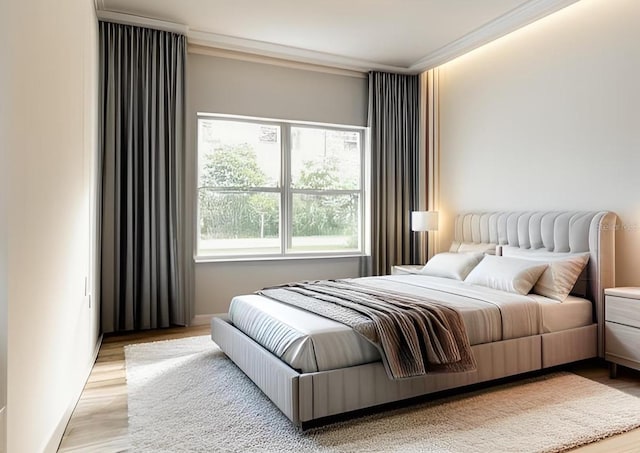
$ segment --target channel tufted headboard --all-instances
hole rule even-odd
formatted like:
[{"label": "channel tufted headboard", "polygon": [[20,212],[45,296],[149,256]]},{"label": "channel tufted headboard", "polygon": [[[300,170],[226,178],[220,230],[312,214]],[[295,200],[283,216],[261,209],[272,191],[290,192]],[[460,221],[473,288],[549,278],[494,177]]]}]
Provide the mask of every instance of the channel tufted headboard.
[{"label": "channel tufted headboard", "polygon": [[532,212],[474,212],[462,213],[456,216],[454,227],[454,242],[478,244],[487,243],[517,247],[526,250],[545,250],[552,253],[575,253],[590,252],[590,257],[587,267],[587,297],[594,302],[594,314],[598,324],[598,355],[603,357],[604,309],[604,288],[615,287],[615,227],[617,218],[614,213],[603,211],[534,211]]}]

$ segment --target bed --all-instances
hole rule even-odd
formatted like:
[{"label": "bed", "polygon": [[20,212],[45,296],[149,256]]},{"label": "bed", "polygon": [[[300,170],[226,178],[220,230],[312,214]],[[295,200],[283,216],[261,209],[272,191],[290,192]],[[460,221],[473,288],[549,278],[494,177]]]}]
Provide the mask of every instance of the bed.
[{"label": "bed", "polygon": [[358,284],[406,295],[424,295],[454,307],[464,322],[475,367],[466,371],[433,373],[400,379],[390,379],[387,363],[381,360],[380,351],[349,326],[257,294],[234,297],[227,316],[213,318],[211,325],[211,338],[294,424],[304,427],[336,415],[445,390],[483,382],[603,355],[604,288],[614,287],[614,236],[616,216],[608,212],[483,212],[459,214],[455,219],[452,251],[487,250],[496,245],[515,258],[549,260],[558,257],[584,255],[589,257],[586,267],[571,295],[561,302],[536,294],[516,294],[431,275],[398,275],[357,279]]}]

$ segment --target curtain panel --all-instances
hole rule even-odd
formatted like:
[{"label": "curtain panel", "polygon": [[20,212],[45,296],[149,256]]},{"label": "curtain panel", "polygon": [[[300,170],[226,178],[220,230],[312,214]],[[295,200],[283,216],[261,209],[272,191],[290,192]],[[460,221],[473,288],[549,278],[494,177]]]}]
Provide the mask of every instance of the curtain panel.
[{"label": "curtain panel", "polygon": [[411,231],[410,219],[411,211],[418,209],[420,176],[419,165],[419,76],[376,72],[369,72],[369,111],[368,123],[371,135],[371,182],[372,186],[371,207],[371,274],[376,275],[390,274],[392,265],[415,263],[419,256],[419,242]]},{"label": "curtain panel", "polygon": [[186,41],[184,36],[168,32],[100,21],[99,32],[100,84],[100,108],[101,200],[100,236],[101,246],[101,319],[103,332],[137,330],[185,324],[184,248],[183,243],[184,196],[185,84]]}]

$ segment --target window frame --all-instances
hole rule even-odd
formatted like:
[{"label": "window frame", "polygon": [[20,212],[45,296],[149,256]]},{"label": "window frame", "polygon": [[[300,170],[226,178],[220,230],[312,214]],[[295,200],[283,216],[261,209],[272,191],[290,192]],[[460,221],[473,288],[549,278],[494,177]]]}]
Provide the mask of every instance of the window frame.
[{"label": "window frame", "polygon": [[[366,174],[369,167],[367,155],[368,140],[366,127],[301,121],[282,120],[235,115],[197,112],[196,116],[195,165],[195,219],[194,262],[241,261],[277,260],[320,258],[355,257],[367,256],[368,250],[367,241],[369,226],[366,216],[369,209],[369,179]],[[280,172],[278,185],[274,187],[251,188],[239,190],[227,189],[226,192],[241,193],[261,192],[276,193],[280,194],[279,225],[280,253],[255,253],[219,255],[199,254],[200,230],[200,189],[199,158],[200,129],[198,124],[201,119],[207,119],[275,126],[280,127]],[[296,127],[324,130],[356,132],[359,136],[360,178],[358,189],[297,189],[292,187],[291,156],[291,130]],[[358,208],[358,250],[353,250],[320,252],[296,251],[292,250],[293,233],[293,194],[324,195],[346,195],[357,194],[359,199]],[[224,193],[225,189],[207,189]]]}]

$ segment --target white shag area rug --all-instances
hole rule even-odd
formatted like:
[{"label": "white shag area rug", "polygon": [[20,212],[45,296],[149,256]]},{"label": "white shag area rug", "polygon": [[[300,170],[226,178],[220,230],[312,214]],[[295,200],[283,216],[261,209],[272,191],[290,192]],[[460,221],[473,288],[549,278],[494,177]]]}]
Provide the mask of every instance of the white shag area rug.
[{"label": "white shag area rug", "polygon": [[571,373],[558,373],[485,389],[356,419],[301,433],[222,352],[207,336],[129,346],[125,348],[128,392],[129,428],[132,450],[136,452],[395,452],[550,452],[561,451],[635,428],[640,426],[640,399]]}]

